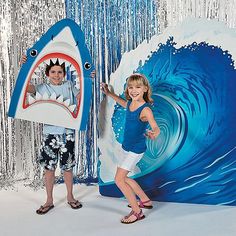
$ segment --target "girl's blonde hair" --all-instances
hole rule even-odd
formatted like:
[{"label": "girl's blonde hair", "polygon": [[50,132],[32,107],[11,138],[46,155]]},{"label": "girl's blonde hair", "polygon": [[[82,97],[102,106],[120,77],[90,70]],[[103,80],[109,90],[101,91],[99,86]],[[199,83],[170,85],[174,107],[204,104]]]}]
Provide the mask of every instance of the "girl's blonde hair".
[{"label": "girl's blonde hair", "polygon": [[128,87],[131,86],[129,85],[134,83],[145,86],[147,87],[147,91],[144,93],[143,97],[145,101],[152,104],[153,103],[153,99],[151,97],[152,93],[150,85],[147,79],[144,75],[140,74],[133,74],[127,79],[125,91],[125,96],[127,100],[131,100],[131,98],[128,93]]}]

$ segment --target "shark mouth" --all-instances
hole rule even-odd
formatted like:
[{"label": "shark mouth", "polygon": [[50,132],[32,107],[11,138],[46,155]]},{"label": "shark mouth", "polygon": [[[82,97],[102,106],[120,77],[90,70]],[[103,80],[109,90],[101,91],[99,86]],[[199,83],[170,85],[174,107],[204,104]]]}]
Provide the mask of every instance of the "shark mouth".
[{"label": "shark mouth", "polygon": [[[65,54],[61,53],[51,53],[42,57],[35,65],[31,71],[29,75],[26,88],[24,92],[23,105],[23,109],[27,109],[31,106],[34,106],[38,104],[47,103],[52,103],[64,108],[68,112],[70,113],[73,118],[77,118],[79,112],[81,97],[81,70],[79,64],[71,57]],[[78,102],[72,101],[70,99],[66,99],[61,95],[57,96],[55,93],[45,92],[41,95],[38,91],[34,94],[27,92],[29,88],[31,81],[36,81],[43,78],[41,77],[45,74],[45,70],[46,66],[50,64],[50,59],[55,63],[57,59],[60,65],[65,62],[66,75],[68,72],[68,68],[71,76],[75,82],[75,87],[80,90]]]}]

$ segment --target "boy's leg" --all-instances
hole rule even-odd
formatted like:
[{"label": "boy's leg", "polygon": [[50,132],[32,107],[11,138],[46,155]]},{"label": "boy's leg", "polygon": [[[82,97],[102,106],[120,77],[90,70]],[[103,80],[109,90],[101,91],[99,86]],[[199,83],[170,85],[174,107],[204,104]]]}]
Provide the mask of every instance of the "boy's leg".
[{"label": "boy's leg", "polygon": [[77,209],[82,207],[82,205],[79,201],[74,198],[73,193],[73,167],[75,166],[74,139],[74,134],[68,134],[64,136],[64,139],[63,144],[60,148],[60,166],[63,172],[64,176],[64,180],[66,185],[67,191],[67,199],[68,203],[73,209]]},{"label": "boy's leg", "polygon": [[78,209],[82,207],[82,205],[79,201],[74,198],[73,191],[73,174],[72,170],[68,171],[64,171],[64,180],[66,185],[67,191],[67,199],[68,203],[71,207],[73,209]]},{"label": "boy's leg", "polygon": [[43,143],[41,148],[40,163],[44,168],[45,170],[45,185],[46,189],[47,197],[46,203],[42,206],[48,206],[53,205],[53,189],[55,178],[55,171],[58,161],[58,152],[59,148],[58,147],[58,143],[60,142],[59,137],[58,135],[53,135],[49,134],[51,135],[44,135],[43,139]]},{"label": "boy's leg", "polygon": [[53,205],[53,189],[55,178],[55,170],[53,171],[49,170],[45,170],[45,182],[47,197],[46,204],[45,202],[44,206],[48,206]]},{"label": "boy's leg", "polygon": [[67,198],[68,202],[72,202],[77,200],[74,199],[73,192],[73,174],[72,170],[68,171],[64,171],[64,180],[66,185],[67,191]]},{"label": "boy's leg", "polygon": [[39,208],[36,212],[39,214],[44,214],[54,207],[53,204],[53,189],[55,178],[55,171],[58,160],[58,150],[57,143],[58,139],[56,135],[44,135],[42,144],[40,152],[40,156],[39,160],[40,164],[44,167],[45,171],[45,183],[47,198],[45,204]]},{"label": "boy's leg", "polygon": [[53,192],[53,188],[55,176],[55,171],[53,171],[45,170],[45,182],[47,197],[46,203],[44,205],[40,206],[40,208],[36,210],[36,213],[41,215],[45,214],[54,207],[53,202],[53,195],[52,197]]}]

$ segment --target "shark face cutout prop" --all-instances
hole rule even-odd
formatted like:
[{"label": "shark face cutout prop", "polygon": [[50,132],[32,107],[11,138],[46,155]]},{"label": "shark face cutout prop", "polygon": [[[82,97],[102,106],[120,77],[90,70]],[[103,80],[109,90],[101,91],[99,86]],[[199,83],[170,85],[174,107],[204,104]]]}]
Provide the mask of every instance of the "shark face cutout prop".
[{"label": "shark face cutout prop", "polygon": [[[27,61],[23,64],[19,73],[13,93],[8,113],[10,117],[28,120],[80,130],[85,130],[90,106],[92,83],[90,75],[94,69],[88,49],[85,44],[84,35],[79,26],[74,21],[67,19],[63,19],[54,25],[36,42],[34,46],[27,51]],[[52,90],[48,89],[49,81],[45,73],[46,68],[51,65],[57,65],[65,68],[65,77],[62,83],[68,85],[63,87],[69,91],[65,92],[72,95],[70,97],[64,97],[63,92],[56,93]],[[74,90],[78,91],[76,97],[72,94]],[[32,85],[34,88],[34,92],[29,92]],[[46,89],[36,89],[43,85]],[[56,91],[60,86],[54,85]]]}]

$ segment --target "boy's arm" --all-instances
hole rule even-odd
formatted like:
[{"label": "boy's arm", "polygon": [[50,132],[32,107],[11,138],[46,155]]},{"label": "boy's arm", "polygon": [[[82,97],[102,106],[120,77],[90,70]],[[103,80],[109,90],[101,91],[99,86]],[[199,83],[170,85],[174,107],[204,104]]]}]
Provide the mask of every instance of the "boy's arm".
[{"label": "boy's arm", "polygon": [[[79,104],[80,100],[80,88],[76,87],[73,86],[71,82],[71,84],[73,92],[74,93],[78,104]],[[93,70],[90,75],[90,77],[93,81],[96,75],[96,71],[94,70]]]},{"label": "boy's arm", "polygon": [[[36,89],[34,85],[30,84],[28,84],[27,88],[27,92],[33,94],[37,93],[36,92]],[[27,60],[27,56],[25,55],[23,55],[20,61],[19,65],[22,66],[22,64],[24,64]]]},{"label": "boy's arm", "polygon": [[76,96],[77,104],[79,104],[80,100],[80,94],[79,92]]},{"label": "boy's arm", "polygon": [[27,92],[33,94],[37,93],[36,92],[35,86],[31,84],[28,84],[27,88]]},{"label": "boy's arm", "polygon": [[123,107],[126,108],[127,104],[127,101],[117,95],[109,90],[108,85],[104,83],[101,83],[101,88],[102,92],[108,96],[109,96],[113,99],[119,104]]},{"label": "boy's arm", "polygon": [[93,80],[94,79],[96,75],[96,71],[94,70],[93,70],[90,75],[91,79]]},{"label": "boy's arm", "polygon": [[154,139],[160,134],[160,130],[154,118],[152,110],[148,107],[146,107],[145,109],[144,107],[143,114],[151,127],[152,130],[147,130],[145,136],[153,140]]}]

